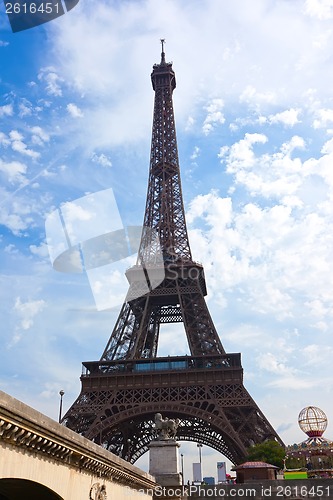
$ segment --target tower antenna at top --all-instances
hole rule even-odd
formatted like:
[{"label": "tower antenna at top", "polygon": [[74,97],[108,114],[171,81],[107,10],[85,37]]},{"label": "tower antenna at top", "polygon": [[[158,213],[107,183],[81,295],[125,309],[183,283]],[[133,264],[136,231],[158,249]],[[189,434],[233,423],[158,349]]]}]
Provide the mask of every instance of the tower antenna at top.
[{"label": "tower antenna at top", "polygon": [[161,63],[165,63],[165,54],[164,49],[165,39],[160,39],[161,44],[162,46],[161,59]]}]

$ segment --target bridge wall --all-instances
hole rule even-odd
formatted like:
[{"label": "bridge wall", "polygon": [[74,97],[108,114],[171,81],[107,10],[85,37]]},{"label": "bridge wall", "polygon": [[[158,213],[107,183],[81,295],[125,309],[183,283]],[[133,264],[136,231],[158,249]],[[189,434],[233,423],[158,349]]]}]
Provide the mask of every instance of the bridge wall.
[{"label": "bridge wall", "polygon": [[[23,479],[44,485],[65,500],[97,500],[106,498],[108,500],[142,500],[150,498],[149,491],[153,490],[156,485],[153,477],[88,440],[61,425],[49,418],[0,391],[0,499],[1,497],[1,479]],[[99,496],[98,489],[104,485],[107,497]]]}]

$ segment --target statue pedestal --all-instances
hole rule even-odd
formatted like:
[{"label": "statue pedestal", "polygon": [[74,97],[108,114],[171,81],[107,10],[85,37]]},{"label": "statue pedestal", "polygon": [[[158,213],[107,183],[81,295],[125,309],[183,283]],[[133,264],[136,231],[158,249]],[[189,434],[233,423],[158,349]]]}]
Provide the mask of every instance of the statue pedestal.
[{"label": "statue pedestal", "polygon": [[149,473],[154,476],[155,476],[156,482],[163,486],[178,486],[182,484],[182,477],[179,468],[179,455],[178,450],[180,446],[176,441],[172,439],[160,440],[151,441],[149,445],[150,452],[149,467]]}]

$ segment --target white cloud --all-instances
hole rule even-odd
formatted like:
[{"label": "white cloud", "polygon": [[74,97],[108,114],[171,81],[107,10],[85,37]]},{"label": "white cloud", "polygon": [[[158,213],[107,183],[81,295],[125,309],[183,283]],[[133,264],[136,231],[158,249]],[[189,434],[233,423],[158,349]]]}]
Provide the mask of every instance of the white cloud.
[{"label": "white cloud", "polygon": [[311,16],[311,17],[315,17],[321,20],[325,20],[332,19],[333,15],[333,0],[305,0],[305,13]]},{"label": "white cloud", "polygon": [[299,116],[301,110],[292,108],[279,113],[277,113],[269,116],[269,122],[272,123],[281,123],[285,125],[285,126],[292,127],[298,123],[300,123]]},{"label": "white cloud", "polygon": [[52,95],[58,97],[62,96],[62,90],[60,84],[64,82],[64,79],[57,74],[55,69],[51,66],[49,67],[41,68],[41,69],[38,75],[38,79],[46,84],[46,90],[47,94]]},{"label": "white cloud", "polygon": [[16,184],[23,185],[27,183],[26,175],[27,169],[26,165],[18,161],[6,162],[0,159],[0,171],[4,173],[6,177],[11,184]]},{"label": "white cloud", "polygon": [[308,365],[319,366],[324,363],[329,363],[332,355],[332,347],[327,345],[323,346],[316,344],[310,344],[303,348],[302,353],[306,360]]},{"label": "white cloud", "polygon": [[[218,156],[226,163],[228,173],[235,174],[235,182],[246,187],[252,196],[260,194],[265,197],[290,197],[285,199],[291,200],[290,196],[295,195],[302,184],[302,161],[298,158],[291,158],[296,149],[304,149],[305,145],[304,139],[298,136],[293,136],[289,141],[282,144],[279,152],[271,154],[265,153],[257,157],[254,150],[254,145],[259,144],[265,144],[268,140],[266,136],[262,134],[250,134],[246,133],[244,138],[229,147],[222,147]],[[307,170],[304,175],[308,175]]]},{"label": "white cloud", "polygon": [[195,123],[195,118],[191,116],[190,115],[187,119],[187,121],[185,127],[185,131],[190,131],[193,127]]},{"label": "white cloud", "polygon": [[190,157],[191,160],[196,160],[200,155],[200,148],[197,146],[195,146],[193,152]]},{"label": "white cloud", "polygon": [[0,106],[0,117],[11,116],[13,115],[13,106],[11,104],[7,104],[9,105]]},{"label": "white cloud", "polygon": [[31,129],[32,137],[32,141],[34,144],[42,146],[45,142],[49,142],[50,138],[49,134],[43,129],[39,126],[33,126]]},{"label": "white cloud", "polygon": [[26,98],[21,98],[18,106],[19,108],[19,117],[21,118],[29,116],[31,116],[34,110],[34,107],[31,101],[30,101]]},{"label": "white cloud", "polygon": [[241,94],[239,98],[240,102],[244,102],[250,105],[250,107],[260,107],[261,104],[275,104],[277,97],[274,93],[269,91],[261,92],[254,88],[253,86],[249,85],[245,89]]},{"label": "white cloud", "polygon": [[11,231],[12,231],[14,235],[21,235],[23,230],[25,230],[29,225],[23,219],[20,215],[11,212],[7,209],[3,207],[0,206],[0,223],[6,227]]},{"label": "white cloud", "polygon": [[252,147],[256,144],[263,144],[267,142],[267,137],[263,134],[253,133],[255,134],[246,133],[243,139],[229,147],[224,145],[220,150],[219,157],[223,159],[227,156],[228,172],[232,173],[240,169],[250,169],[254,165],[255,161],[255,154]]},{"label": "white cloud", "polygon": [[[19,162],[3,162],[6,171],[9,171],[9,175],[13,176],[12,182],[14,186],[14,191],[4,189],[0,187],[0,223],[7,227],[15,236],[29,238],[26,241],[30,243],[30,229],[37,228],[39,224],[43,221],[42,215],[45,211],[45,206],[49,210],[50,200],[48,193],[43,193],[39,191],[35,194],[29,188],[30,185],[24,174],[27,167]],[[18,245],[22,245],[22,240]],[[8,188],[11,186],[8,183]]]},{"label": "white cloud", "polygon": [[6,135],[2,132],[0,132],[0,145],[4,147],[5,147],[9,146],[11,142],[10,141]]},{"label": "white cloud", "polygon": [[333,122],[333,109],[318,109],[316,112],[316,117],[313,122],[313,126],[315,129],[328,127],[328,123],[329,124]]},{"label": "white cloud", "polygon": [[49,258],[49,254],[48,247],[45,243],[41,243],[41,245],[40,246],[32,245],[29,246],[31,253],[42,258]]},{"label": "white cloud", "polygon": [[225,122],[225,118],[222,112],[223,106],[224,108],[224,103],[222,99],[216,98],[211,100],[211,103],[206,107],[207,115],[204,122],[202,129],[204,134],[207,135],[219,124],[223,124]]},{"label": "white cloud", "polygon": [[[177,107],[177,121],[181,124],[190,116],[186,130],[192,130],[195,123],[202,123],[202,108],[208,108],[212,103],[212,95],[218,102],[230,97],[233,103],[239,101],[252,109],[263,108],[262,117],[272,115],[271,104],[278,103],[286,109],[295,107],[293,100],[312,88],[329,94],[318,69],[318,52],[324,57],[330,57],[330,44],[320,50],[313,47],[313,39],[322,36],[322,28],[318,26],[309,33],[309,18],[300,14],[299,2],[277,3],[270,9],[263,9],[261,0],[255,0],[251,8],[242,0],[238,0],[224,12],[218,0],[205,0],[191,9],[190,13],[178,2],[172,0],[163,6],[163,20],[150,0],[139,6],[131,2],[130,12],[126,11],[127,23],[117,22],[126,13],[123,6],[114,7],[101,2],[93,8],[78,9],[74,23],[64,18],[61,23],[52,27],[51,37],[56,48],[57,66],[50,64],[40,72],[40,79],[44,82],[44,76],[50,72],[58,85],[54,93],[61,92],[62,83],[59,78],[66,82],[66,87],[75,88],[85,100],[84,114],[90,118],[84,125],[84,132],[80,132],[81,143],[91,150],[125,142],[141,140],[149,134],[149,127],[145,128],[142,124],[148,123],[151,98],[147,75],[140,73],[143,52],[148,60],[155,61],[159,59],[158,41],[161,21],[170,35],[167,41],[167,58],[175,54],[175,70],[179,78],[175,96]],[[226,113],[224,108],[208,112],[203,128],[204,133],[209,135],[213,128],[224,121]],[[303,65],[307,68],[307,78],[303,78],[303,72],[295,69],[298,62],[305,58]],[[180,31],[186,32],[188,42],[185,46],[179,40]],[[200,73],[196,65],[189,64],[194,53],[200,64]],[[90,59],[90,70],[86,71],[86,59]],[[291,123],[292,116],[279,118]],[[237,30],[230,28],[237,18]],[[135,84],[129,89],[127,82],[135,80]],[[203,44],[200,33],[204,34],[205,40]],[[220,23],[214,23],[212,19],[219,19]],[[326,66],[325,71],[331,71],[330,66]],[[135,37],[136,44],[129,43]],[[147,30],[138,30],[139,25]],[[327,73],[326,82],[331,77]]]},{"label": "white cloud", "polygon": [[94,152],[91,158],[91,159],[93,162],[98,164],[104,167],[111,167],[112,165],[112,163],[110,159],[103,153],[102,152],[99,156],[95,153]]},{"label": "white cloud", "polygon": [[310,312],[313,316],[322,317],[326,315],[328,311],[327,306],[323,301],[318,298],[317,298],[313,300],[305,303],[305,305],[309,308]]},{"label": "white cloud", "polygon": [[321,150],[321,153],[325,154],[329,154],[333,153],[333,139],[330,139],[324,144]]},{"label": "white cloud", "polygon": [[[187,216],[188,223],[197,228],[189,234],[198,254],[198,258],[205,264],[208,285],[215,294],[239,286],[245,291],[240,299],[246,308],[261,315],[272,315],[279,321],[294,317],[298,307],[295,293],[307,297],[311,307],[305,315],[312,314],[308,321],[313,324],[313,310],[321,295],[327,303],[333,300],[330,282],[331,256],[333,252],[333,242],[330,236],[333,231],[331,219],[333,210],[327,207],[328,213],[322,214],[308,213],[308,204],[297,204],[297,211],[293,211],[292,207],[284,204],[284,193],[290,189],[289,172],[292,178],[292,191],[300,190],[302,186],[307,180],[307,170],[300,165],[286,164],[287,169],[283,168],[283,178],[287,178],[287,184],[283,187],[283,181],[277,181],[281,176],[281,166],[285,166],[284,161],[278,170],[274,168],[275,154],[262,171],[256,167],[257,193],[276,197],[280,201],[269,207],[262,207],[255,203],[246,203],[240,211],[235,208],[229,198],[220,198],[217,192],[198,196],[191,202]],[[319,307],[316,319],[328,322],[331,309],[324,314],[325,309]],[[262,183],[262,175],[266,176],[268,171],[270,176]],[[282,149],[289,151],[294,147],[289,145]],[[256,158],[252,157],[253,163],[257,165]],[[295,138],[294,144],[302,143]],[[293,179],[295,169],[297,182]],[[265,184],[264,190],[257,187]],[[205,223],[204,227],[200,224],[201,220]],[[316,283],[315,290],[311,283]]]},{"label": "white cloud", "polygon": [[298,393],[305,389],[308,391],[314,388],[319,388],[322,384],[327,382],[322,380],[320,381],[314,378],[305,377],[301,375],[296,376],[292,375],[290,376],[286,376],[279,378],[277,378],[273,381],[266,385],[272,388],[279,389],[286,391],[294,391],[294,393]]},{"label": "white cloud", "polygon": [[68,220],[73,222],[74,224],[79,221],[84,221],[86,222],[90,220],[95,214],[90,211],[90,210],[78,205],[74,202],[68,202],[62,206],[62,210],[66,212],[66,217]]},{"label": "white cloud", "polygon": [[69,114],[74,118],[81,118],[84,116],[83,113],[78,106],[73,103],[68,103],[70,104],[67,104],[66,108]]},{"label": "white cloud", "polygon": [[18,248],[13,244],[8,244],[10,245],[7,245],[4,249],[5,252],[9,254],[18,254],[19,252]]},{"label": "white cloud", "polygon": [[16,130],[12,130],[9,135],[12,141],[19,141],[23,139],[23,136]]},{"label": "white cloud", "polygon": [[22,302],[20,297],[17,297],[15,303],[13,310],[19,318],[19,325],[17,326],[11,342],[11,347],[15,344],[21,339],[23,332],[29,330],[33,326],[35,318],[44,308],[46,306],[46,302],[43,300],[35,300],[24,302]]},{"label": "white cloud", "polygon": [[21,317],[21,327],[23,330],[27,330],[31,328],[33,324],[33,320],[36,315],[43,309],[45,305],[45,301],[43,300],[32,301],[22,302],[20,297],[18,297],[15,303],[14,310],[18,312]]},{"label": "white cloud", "polygon": [[301,108],[292,108],[276,113],[265,116],[261,111],[259,106],[257,110],[251,111],[249,116],[244,117],[237,117],[233,122],[229,124],[229,129],[233,132],[237,132],[242,128],[246,128],[250,126],[256,126],[259,124],[261,128],[268,124],[275,124],[279,125],[281,124],[287,127],[293,127],[301,122],[299,117],[302,112]]},{"label": "white cloud", "polygon": [[130,265],[134,265],[133,259],[125,259],[121,264],[117,263],[116,265],[104,265],[103,268],[89,270],[88,277],[94,297],[97,310],[105,310],[113,308],[119,309],[125,298],[128,290],[128,284],[126,279],[124,279],[125,275],[125,271]]},{"label": "white cloud", "polygon": [[269,372],[275,373],[275,374],[284,376],[294,374],[295,370],[292,366],[287,366],[279,359],[273,354],[269,352],[263,354],[257,359],[257,363],[260,368]]},{"label": "white cloud", "polygon": [[247,346],[248,347],[252,347],[255,345],[262,344],[265,340],[265,333],[260,330],[258,326],[242,324],[239,324],[224,334],[224,340],[232,343],[236,346],[242,345],[243,349]]},{"label": "white cloud", "polygon": [[13,150],[14,151],[18,152],[31,158],[36,159],[40,157],[40,153],[28,148],[26,144],[22,141],[23,137],[18,131],[14,130],[12,130],[9,134],[11,141],[11,146]]},{"label": "white cloud", "polygon": [[312,325],[313,327],[314,328],[322,332],[328,332],[330,328],[329,324],[324,321],[318,321]]},{"label": "white cloud", "polygon": [[[181,85],[177,86],[178,104],[178,117],[183,116],[183,110],[195,120],[192,103],[209,101],[206,96],[213,96],[220,100],[224,95],[233,96],[252,107],[264,106],[298,97],[310,88],[325,89],[325,82],[320,78],[319,61],[330,56],[330,44],[323,48],[314,46],[313,40],[323,35],[323,26],[319,24],[309,27],[309,17],[300,14],[300,2],[278,2],[271,5],[272,9],[264,9],[261,0],[254,0],[251,7],[243,0],[236,0],[231,7],[222,8],[219,0],[206,0],[193,6],[190,12],[181,4],[173,0],[163,6],[163,19],[152,1],[140,5],[131,4],[130,12],[126,11],[127,22],[125,26],[119,21],[125,13],[124,6],[106,5],[102,2],[93,8],[77,9],[75,21],[66,19],[53,28],[52,34],[58,51],[59,73],[69,84],[74,84],[88,98],[88,94],[97,92],[131,99],[126,83],[137,76],[143,52],[150,61],[158,59],[158,48],[153,42],[158,40],[162,21],[165,30],[170,34],[166,45],[167,57],[177,53],[175,69],[187,67],[181,76]],[[145,81],[141,78],[133,92],[138,92],[134,101],[137,109],[139,97],[147,104],[147,90],[144,85]],[[186,32],[188,43],[184,45],[179,38],[181,32]],[[196,64],[189,64],[194,54],[200,63],[200,73]],[[300,62],[307,70],[307,79],[297,67]],[[90,60],[90,71],[86,71],[86,59]],[[134,36],[137,42],[134,46],[130,41]],[[331,67],[326,65],[325,70],[331,72]],[[125,68],[121,61],[125,59],[127,63]],[[326,74],[326,81],[330,81],[330,75]],[[119,68],[115,76],[114,67]]]}]

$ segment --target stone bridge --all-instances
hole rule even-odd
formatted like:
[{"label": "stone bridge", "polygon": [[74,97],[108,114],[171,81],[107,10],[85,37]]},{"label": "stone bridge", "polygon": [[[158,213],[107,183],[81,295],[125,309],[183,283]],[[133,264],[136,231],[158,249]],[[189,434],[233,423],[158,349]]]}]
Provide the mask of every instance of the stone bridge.
[{"label": "stone bridge", "polygon": [[90,441],[19,401],[0,391],[0,500],[141,500],[150,499],[156,484],[153,477]]}]

